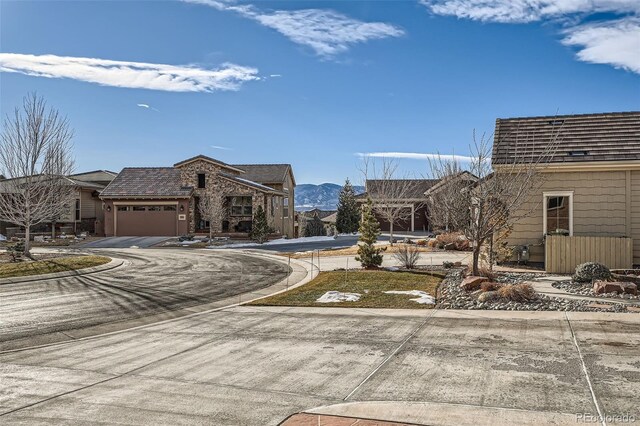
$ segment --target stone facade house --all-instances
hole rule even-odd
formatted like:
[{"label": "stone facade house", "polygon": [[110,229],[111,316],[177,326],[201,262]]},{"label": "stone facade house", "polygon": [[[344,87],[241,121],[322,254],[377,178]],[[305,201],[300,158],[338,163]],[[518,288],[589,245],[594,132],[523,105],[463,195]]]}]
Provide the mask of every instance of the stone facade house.
[{"label": "stone facade house", "polygon": [[[189,234],[208,234],[211,226],[215,235],[246,235],[251,229],[254,214],[259,205],[265,210],[268,221],[275,233],[292,237],[294,232],[293,205],[295,182],[291,166],[287,164],[231,165],[203,155],[199,155],[177,163],[172,167],[136,168],[124,168],[118,176],[100,195],[104,203],[105,215],[105,228],[107,236],[173,236]],[[224,211],[212,224],[202,216],[200,206],[205,197],[222,196]]]}]

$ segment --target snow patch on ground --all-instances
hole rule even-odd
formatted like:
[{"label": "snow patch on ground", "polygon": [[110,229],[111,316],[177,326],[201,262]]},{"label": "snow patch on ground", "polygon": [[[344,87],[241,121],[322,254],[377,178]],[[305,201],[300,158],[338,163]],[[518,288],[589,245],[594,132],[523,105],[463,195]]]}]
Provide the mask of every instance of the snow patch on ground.
[{"label": "snow patch on ground", "polygon": [[385,291],[384,294],[404,294],[414,296],[419,296],[415,298],[409,300],[414,301],[420,304],[435,304],[435,298],[427,293],[423,291],[415,290],[409,291]]},{"label": "snow patch on ground", "polygon": [[336,291],[328,291],[315,301],[321,303],[325,303],[344,302],[342,301],[351,302],[355,302],[359,300],[361,296],[359,293],[344,293]]},{"label": "snow patch on ground", "polygon": [[315,242],[326,241],[330,241],[334,240],[334,236],[317,236],[315,237],[304,237],[292,239],[282,238],[269,241],[262,244],[259,244],[255,242],[239,243],[235,243],[229,244],[222,246],[211,246],[208,248],[221,248],[219,247],[230,248],[252,247],[259,246],[266,246],[287,244],[302,243]]}]

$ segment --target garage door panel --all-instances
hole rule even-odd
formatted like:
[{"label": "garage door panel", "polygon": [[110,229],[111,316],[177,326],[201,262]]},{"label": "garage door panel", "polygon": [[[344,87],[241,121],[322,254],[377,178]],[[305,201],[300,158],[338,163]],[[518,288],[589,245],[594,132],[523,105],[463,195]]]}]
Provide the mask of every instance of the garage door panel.
[{"label": "garage door panel", "polygon": [[[116,221],[116,236],[177,236],[177,213],[175,209],[171,210],[163,208],[165,206],[156,206],[148,207],[142,206],[121,206],[117,212]],[[121,210],[126,207],[128,210]]]}]

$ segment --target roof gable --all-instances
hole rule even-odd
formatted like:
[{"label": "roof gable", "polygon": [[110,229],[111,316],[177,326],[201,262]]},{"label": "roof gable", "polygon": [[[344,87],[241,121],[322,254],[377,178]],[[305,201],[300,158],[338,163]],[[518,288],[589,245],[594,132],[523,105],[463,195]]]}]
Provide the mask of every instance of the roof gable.
[{"label": "roof gable", "polygon": [[236,167],[215,159],[204,155],[198,155],[174,164],[174,167],[178,168],[186,165],[196,161],[203,161],[208,162],[220,167],[240,173],[244,173],[244,171]]}]

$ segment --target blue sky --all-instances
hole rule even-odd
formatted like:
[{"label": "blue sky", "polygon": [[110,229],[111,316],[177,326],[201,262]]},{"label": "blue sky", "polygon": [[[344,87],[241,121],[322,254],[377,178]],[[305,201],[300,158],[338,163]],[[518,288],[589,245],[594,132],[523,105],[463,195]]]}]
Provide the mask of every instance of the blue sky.
[{"label": "blue sky", "polygon": [[[178,1],[0,1],[0,108],[3,116],[15,107],[26,93],[36,91],[67,116],[75,130],[74,146],[78,170],[107,169],[118,171],[123,167],[169,165],[199,153],[232,163],[291,162],[299,183],[342,182],[347,176],[358,182],[358,153],[397,152],[409,157],[432,153],[467,155],[473,129],[491,132],[497,117],[640,110],[640,3],[636,0],[533,0],[526,2],[508,0],[318,1],[245,2],[204,0]],[[400,159],[401,170],[423,175],[428,170],[425,159]]]}]

